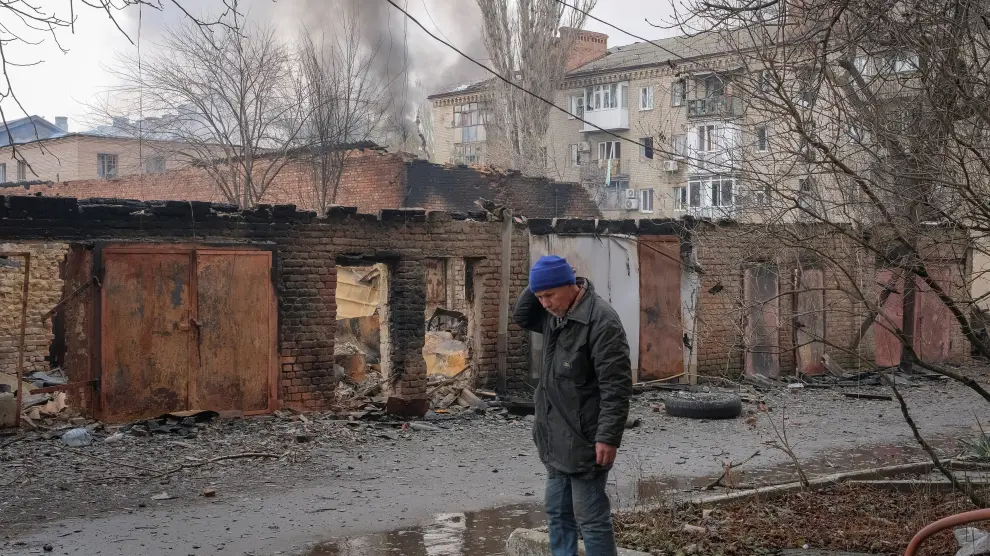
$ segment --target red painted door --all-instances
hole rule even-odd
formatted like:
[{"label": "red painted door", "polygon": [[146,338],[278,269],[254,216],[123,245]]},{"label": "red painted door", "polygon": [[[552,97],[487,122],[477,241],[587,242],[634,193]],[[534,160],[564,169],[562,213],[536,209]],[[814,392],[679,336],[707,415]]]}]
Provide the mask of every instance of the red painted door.
[{"label": "red painted door", "polygon": [[819,268],[808,268],[800,270],[798,289],[795,302],[795,338],[797,370],[804,375],[818,375],[824,372],[822,357],[824,353],[825,322],[824,299],[824,271]]}]

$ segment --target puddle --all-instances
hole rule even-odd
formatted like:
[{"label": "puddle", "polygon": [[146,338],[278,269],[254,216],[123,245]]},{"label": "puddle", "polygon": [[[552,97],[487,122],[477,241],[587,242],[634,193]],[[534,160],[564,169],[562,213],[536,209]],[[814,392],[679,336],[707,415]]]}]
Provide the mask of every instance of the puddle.
[{"label": "puddle", "polygon": [[503,556],[506,539],[515,528],[533,528],[545,525],[545,515],[541,505],[518,505],[473,512],[439,514],[431,524],[366,536],[334,540],[318,544],[299,556]]},{"label": "puddle", "polygon": [[[333,540],[316,545],[298,556],[500,556],[504,554],[505,541],[515,528],[533,528],[546,525],[542,504],[525,504],[473,512],[440,514],[428,525],[357,537]],[[811,477],[858,469],[892,465],[924,460],[925,456],[915,444],[873,446],[834,452],[824,457],[802,460],[803,470]],[[676,492],[698,491],[713,481],[715,476],[698,477],[669,476],[661,478],[645,479],[614,492],[614,500],[620,500],[623,508],[669,500]],[[770,466],[758,466],[755,461],[732,471],[738,484],[754,486],[798,480],[793,466],[787,462]],[[935,442],[937,448],[948,448],[953,442]],[[764,448],[765,455],[774,448]],[[726,491],[718,488],[712,494]]]}]

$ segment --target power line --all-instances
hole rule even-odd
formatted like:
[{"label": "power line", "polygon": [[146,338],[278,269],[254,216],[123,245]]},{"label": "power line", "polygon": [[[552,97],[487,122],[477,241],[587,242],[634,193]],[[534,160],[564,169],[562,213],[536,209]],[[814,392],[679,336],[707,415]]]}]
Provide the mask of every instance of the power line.
[{"label": "power line", "polygon": [[503,82],[533,97],[555,109],[591,127],[608,135],[643,148],[652,148],[640,142],[627,138],[605,129],[581,117],[574,114],[539,95],[534,93],[504,77],[494,70],[463,52],[449,42],[442,39],[433,33],[407,11],[402,8],[393,0],[385,0],[419,27],[432,38],[454,51],[466,59],[490,73]]}]

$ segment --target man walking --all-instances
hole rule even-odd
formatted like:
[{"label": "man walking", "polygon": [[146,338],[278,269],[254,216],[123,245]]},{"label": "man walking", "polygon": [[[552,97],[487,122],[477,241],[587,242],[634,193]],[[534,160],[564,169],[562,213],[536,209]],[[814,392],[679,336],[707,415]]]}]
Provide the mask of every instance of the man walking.
[{"label": "man walking", "polygon": [[614,556],[616,552],[610,505],[606,491],[607,475],[616,457],[628,415],[632,386],[630,354],[627,339],[618,315],[606,301],[597,295],[590,281],[578,277],[564,258],[545,255],[531,267],[529,285],[516,304],[513,319],[522,328],[544,334],[543,369],[535,395],[536,416],[533,434],[540,456],[548,471],[545,500],[552,556],[577,556],[578,529],[582,534],[588,556]]}]

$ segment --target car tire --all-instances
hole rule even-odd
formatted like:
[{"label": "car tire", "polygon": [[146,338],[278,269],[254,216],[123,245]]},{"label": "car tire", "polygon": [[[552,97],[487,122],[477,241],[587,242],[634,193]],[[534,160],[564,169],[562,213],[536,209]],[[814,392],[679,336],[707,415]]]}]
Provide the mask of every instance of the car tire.
[{"label": "car tire", "polygon": [[725,393],[688,393],[682,392],[667,397],[665,401],[665,411],[669,416],[697,419],[730,419],[739,417],[742,411],[742,401],[738,395]]}]

